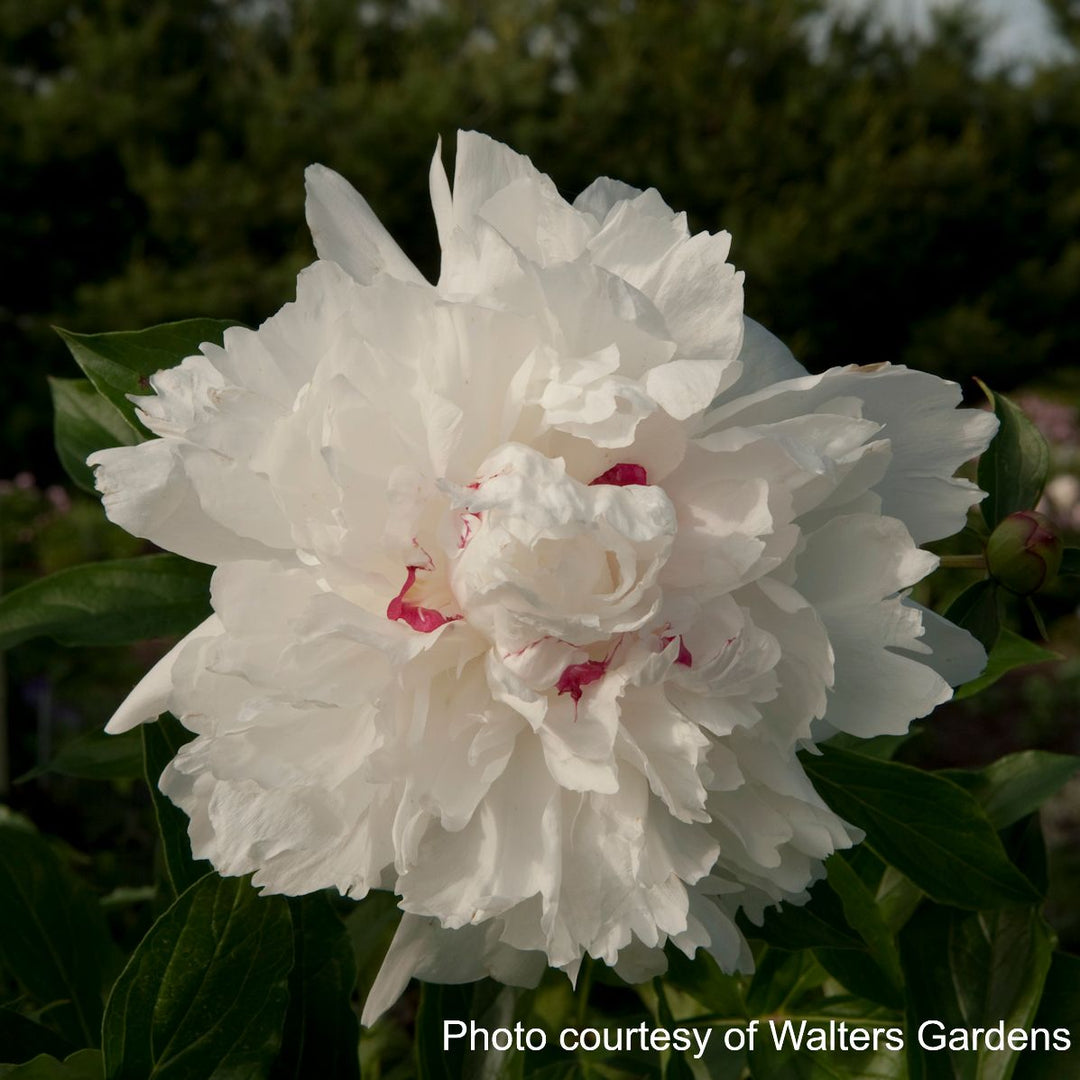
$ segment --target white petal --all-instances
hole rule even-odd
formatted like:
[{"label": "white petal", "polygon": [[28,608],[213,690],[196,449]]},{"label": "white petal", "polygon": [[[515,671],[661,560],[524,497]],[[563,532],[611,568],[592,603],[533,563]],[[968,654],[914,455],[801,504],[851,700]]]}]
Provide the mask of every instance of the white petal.
[{"label": "white petal", "polygon": [[95,470],[95,484],[102,497],[107,517],[125,530],[193,560],[215,564],[236,559],[282,556],[285,552],[249,535],[263,521],[272,526],[267,540],[281,539],[275,530],[280,518],[267,489],[240,465],[210,451],[160,438],[136,446],[107,449],[91,454],[87,461]]},{"label": "white petal", "polygon": [[797,378],[806,375],[806,370],[796,360],[788,348],[774,335],[754,320],[744,315],[742,344],[738,356],[740,363],[740,375],[736,383],[727,387],[718,397],[714,405],[718,406],[737,397],[742,397],[785,380]]},{"label": "white petal", "polygon": [[423,277],[386,230],[363,197],[339,174],[321,165],[311,165],[305,172],[307,193],[306,216],[319,257],[336,263],[362,284],[369,284],[376,275],[384,272],[401,280],[420,284],[424,283]]},{"label": "white petal", "polygon": [[726,262],[731,237],[726,232],[713,235],[701,233],[674,248],[659,264],[641,288],[661,313],[683,356],[708,358],[730,363],[736,359],[741,348],[743,329],[743,275]]},{"label": "white petal", "polygon": [[955,625],[936,613],[908,599],[904,599],[904,604],[917,609],[921,616],[923,633],[919,643],[928,650],[928,654],[919,656],[920,661],[929,666],[946,680],[954,688],[978,677],[986,667],[986,652],[981,643],[967,631]]},{"label": "white petal", "polygon": [[640,190],[620,181],[605,177],[600,177],[583,190],[574,201],[575,209],[588,213],[602,223],[612,208],[622,201],[634,199],[641,194]]},{"label": "white petal", "polygon": [[865,737],[906,732],[912,718],[923,716],[952,696],[948,683],[933,668],[908,655],[893,651],[918,649],[923,631],[919,610],[902,602],[898,591],[915,583],[937,566],[937,557],[915,548],[902,524],[894,519],[857,515],[835,519],[809,537],[805,551],[799,556],[798,571],[802,591],[816,607],[825,622],[836,658],[836,677],[819,735],[837,729]]},{"label": "white petal", "polygon": [[149,721],[156,720],[168,707],[169,699],[173,689],[173,669],[180,654],[187,645],[199,639],[215,636],[221,631],[221,624],[217,615],[212,615],[175,645],[146,673],[109,720],[105,729],[109,734],[121,734]]},{"label": "white petal", "polygon": [[955,410],[961,396],[956,384],[904,367],[885,365],[874,369],[833,369],[821,375],[792,379],[743,397],[728,399],[704,418],[703,429],[707,431],[735,425],[744,426],[765,424],[823,409],[838,399],[858,402],[863,417],[881,425],[881,437],[890,440],[891,465],[875,489],[881,496],[881,513],[902,519],[918,544],[952,534],[963,526],[968,508],[983,496],[971,482],[951,477],[960,465],[985,449],[998,426],[992,414],[977,410]]},{"label": "white petal", "polygon": [[538,983],[545,967],[545,955],[537,952],[522,952],[498,943],[498,923],[448,930],[441,927],[437,920],[405,913],[364,1005],[361,1022],[369,1027],[400,997],[410,978],[415,977],[443,984],[454,984],[474,981],[488,975],[507,985],[531,987]]}]

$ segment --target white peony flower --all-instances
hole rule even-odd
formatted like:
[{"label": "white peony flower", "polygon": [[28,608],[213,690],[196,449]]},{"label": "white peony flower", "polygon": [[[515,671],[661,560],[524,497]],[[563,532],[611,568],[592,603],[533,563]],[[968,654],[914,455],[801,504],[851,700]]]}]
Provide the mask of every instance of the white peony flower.
[{"label": "white peony flower", "polygon": [[484,976],[528,985],[550,964],[573,976],[587,953],[636,982],[664,970],[663,946],[709,950],[727,971],[751,964],[733,916],[804,898],[829,854],[859,838],[816,796],[795,752],[839,730],[863,737],[902,732],[983,667],[983,651],[967,634],[905,598],[938,561],[917,545],[956,532],[981,492],[952,472],[989,443],[996,421],[983,411],[957,411],[957,386],[903,367],[844,368],[809,377],[775,338],[742,315],[742,278],[727,261],[728,234],[694,234],[657,194],[600,178],[570,205],[526,158],[477,133],[461,133],[452,192],[437,150],[430,185],[443,258],[439,285],[426,283],[350,185],[320,165],[309,168],[307,214],[320,259],[299,276],[297,299],[254,331],[239,328],[153,379],[139,414],[158,439],[92,455],[108,516],[129,531],[186,557],[214,564],[213,615],[148,673],[107,727],[122,732],[169,709],[196,735],[161,775],[161,789],[190,816],[192,851],[226,875],[250,874],[265,891],[298,894],[330,886],[359,899],[372,887],[395,890],[405,915],[364,1013],[368,1023],[397,998],[410,976],[457,983]]}]

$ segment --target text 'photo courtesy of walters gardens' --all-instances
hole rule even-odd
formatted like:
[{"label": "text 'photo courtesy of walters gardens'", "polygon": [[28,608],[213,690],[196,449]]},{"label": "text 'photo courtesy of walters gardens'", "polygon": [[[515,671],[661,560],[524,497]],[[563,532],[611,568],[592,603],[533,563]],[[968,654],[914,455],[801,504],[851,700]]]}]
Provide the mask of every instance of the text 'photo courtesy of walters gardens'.
[{"label": "text 'photo courtesy of walters gardens'", "polygon": [[[677,1051],[700,1061],[711,1047],[737,1053],[757,1050],[762,1040],[778,1051],[844,1052],[881,1051],[903,1052],[907,1046],[904,1028],[897,1026],[857,1026],[838,1019],[821,1024],[789,1019],[753,1019],[742,1025],[721,1027],[651,1026],[645,1021],[626,1027],[564,1027],[556,1036],[560,1050],[617,1053]],[[913,1032],[919,1046],[925,1051],[1069,1051],[1074,1042],[1069,1028],[1009,1028],[1004,1021],[988,1027],[950,1027],[936,1018],[920,1021]],[[443,1020],[443,1052],[464,1048],[469,1052],[542,1051],[555,1041],[544,1029],[516,1023],[513,1027],[486,1028],[473,1021]]]}]

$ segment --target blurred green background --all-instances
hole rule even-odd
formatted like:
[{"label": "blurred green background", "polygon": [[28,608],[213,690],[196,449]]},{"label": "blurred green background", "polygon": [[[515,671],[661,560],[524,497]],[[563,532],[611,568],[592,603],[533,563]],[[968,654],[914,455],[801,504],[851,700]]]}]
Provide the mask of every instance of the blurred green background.
[{"label": "blurred green background", "polygon": [[[457,127],[478,128],[528,154],[570,196],[601,173],[657,189],[698,228],[728,228],[734,238],[732,259],[747,273],[746,310],[783,337],[809,368],[894,360],[962,379],[977,374],[1004,392],[1035,377],[1073,389],[1080,338],[1080,67],[1075,61],[988,72],[981,56],[990,29],[971,14],[942,15],[922,40],[883,35],[871,18],[823,25],[826,0],[36,0],[0,0],[0,235],[9,273],[0,303],[0,351],[9,403],[1,436],[5,475],[29,468],[47,482],[60,477],[50,446],[45,373],[75,374],[49,324],[87,331],[130,328],[197,315],[232,317],[256,324],[292,296],[296,271],[313,257],[303,217],[303,167],[319,160],[352,180],[422,269],[437,271],[437,245],[427,198],[427,166],[440,133],[449,162]],[[1064,31],[1080,38],[1080,4],[1058,0],[1051,9]]]},{"label": "blurred green background", "polygon": [[[1048,508],[1076,544],[1080,330],[1080,61],[1080,2],[1045,1],[1060,47],[1053,56],[1011,66],[987,61],[988,29],[974,8],[940,14],[921,38],[885,32],[872,17],[832,19],[824,0],[0,0],[0,239],[7,269],[0,301],[0,348],[6,400],[0,435],[0,533],[3,591],[67,565],[146,549],[105,522],[95,502],[70,489],[53,451],[46,375],[77,374],[50,324],[83,331],[127,329],[194,315],[230,317],[256,324],[293,296],[295,273],[314,257],[303,216],[303,167],[320,160],[351,180],[421,268],[434,277],[439,257],[427,194],[427,168],[438,135],[451,162],[456,128],[478,128],[528,154],[570,198],[600,173],[659,189],[672,207],[688,211],[692,227],[732,232],[732,260],[746,272],[746,311],[778,333],[813,371],[847,363],[902,362],[960,380],[974,402],[973,375],[1020,398],[1051,441],[1055,464]],[[134,650],[67,650],[35,641],[8,653],[0,686],[0,795],[77,849],[94,852],[97,886],[143,885],[152,833],[142,786],[119,778],[111,802],[85,780],[52,774],[7,787],[81,732],[98,729],[165,642]],[[1080,667],[1074,586],[1061,585],[1045,600],[1052,641],[1067,659],[1008,679],[989,693],[937,713],[909,754],[928,764],[975,764],[1027,745],[1080,753]],[[1059,867],[1058,929],[1076,947],[1079,816],[1076,791],[1050,810]]]}]

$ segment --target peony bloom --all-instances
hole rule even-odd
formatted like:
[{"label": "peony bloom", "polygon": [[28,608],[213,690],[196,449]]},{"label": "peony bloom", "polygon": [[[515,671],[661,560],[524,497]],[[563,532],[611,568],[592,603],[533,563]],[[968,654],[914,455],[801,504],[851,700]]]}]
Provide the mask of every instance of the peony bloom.
[{"label": "peony bloom", "polygon": [[215,565],[212,615],[151,670],[108,724],[117,733],[170,710],[196,735],[161,775],[161,789],[189,815],[193,854],[270,892],[395,890],[405,915],[364,1013],[368,1023],[396,999],[410,977],[532,984],[548,964],[575,975],[585,953],[604,960],[632,982],[663,971],[668,941],[689,954],[706,947],[729,972],[751,964],[733,916],[804,898],[828,854],[859,839],[814,793],[795,752],[840,730],[862,737],[903,732],[982,668],[984,653],[967,634],[906,599],[906,591],[938,564],[919,544],[956,532],[981,492],[952,472],[987,445],[997,422],[985,412],[959,411],[956,385],[903,367],[844,368],[809,377],[776,338],[742,315],[742,276],[728,263],[729,235],[692,234],[658,194],[600,178],[570,205],[528,159],[477,133],[460,134],[452,190],[437,150],[429,179],[443,262],[437,286],[423,279],[351,186],[323,166],[309,168],[307,214],[320,259],[299,276],[297,298],[255,331],[239,328],[153,379],[139,415],[157,439],[91,456],[110,519],[173,552]]}]

